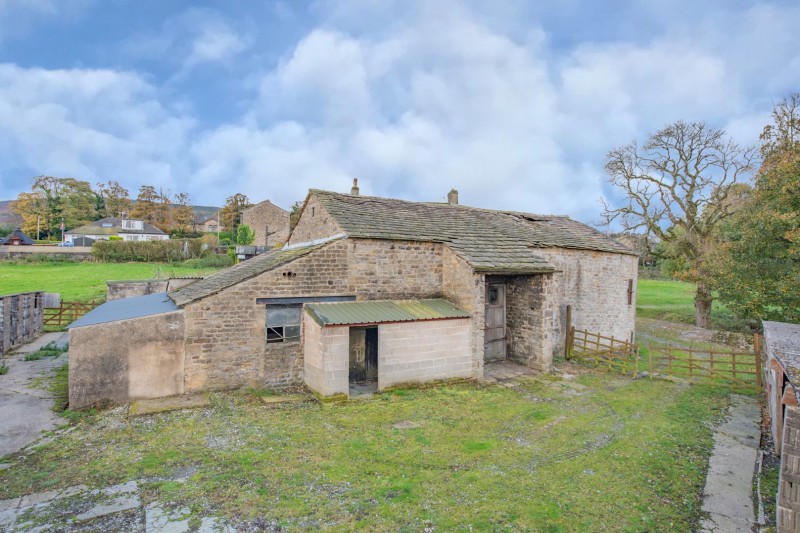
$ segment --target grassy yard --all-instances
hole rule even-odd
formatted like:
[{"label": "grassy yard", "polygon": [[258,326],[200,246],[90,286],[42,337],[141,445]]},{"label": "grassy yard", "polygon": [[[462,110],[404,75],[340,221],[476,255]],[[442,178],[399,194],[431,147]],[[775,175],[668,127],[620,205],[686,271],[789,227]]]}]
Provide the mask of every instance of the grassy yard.
[{"label": "grassy yard", "polygon": [[133,280],[175,276],[200,276],[209,274],[217,269],[198,269],[169,264],[135,263],[52,262],[51,262],[0,262],[0,294],[41,290],[60,293],[64,301],[77,301],[104,300],[106,292],[106,280]]},{"label": "grassy yard", "polygon": [[[345,404],[324,406],[314,403],[265,406],[257,393],[211,394],[211,407],[130,418],[123,407],[84,417],[75,429],[0,472],[0,499],[80,484],[99,487],[132,479],[149,480],[144,500],[190,507],[194,517],[213,514],[246,529],[272,525],[291,529],[420,531],[430,526],[439,531],[482,530],[591,531],[690,531],[696,524],[712,441],[710,426],[728,404],[724,390],[588,373],[570,381],[546,375],[513,387],[466,384],[422,390],[403,390]],[[180,472],[189,479],[174,479]]]},{"label": "grassy yard", "polygon": [[[637,318],[649,318],[689,324],[694,324],[694,306],[695,284],[671,280],[656,280],[638,279],[637,309]],[[734,317],[728,309],[718,301],[714,301],[712,307],[712,325],[714,329],[722,329],[736,331],[747,331],[746,324]]]}]

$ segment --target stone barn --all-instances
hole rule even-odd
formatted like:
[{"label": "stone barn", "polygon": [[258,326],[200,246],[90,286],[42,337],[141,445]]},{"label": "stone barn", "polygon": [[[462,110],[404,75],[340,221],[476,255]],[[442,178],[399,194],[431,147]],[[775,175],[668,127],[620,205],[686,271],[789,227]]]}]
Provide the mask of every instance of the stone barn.
[{"label": "stone barn", "polygon": [[800,531],[800,492],[797,487],[800,482],[800,411],[798,407],[800,400],[800,324],[763,321],[764,336],[767,359],[764,371],[768,415],[776,454],[780,456],[780,474],[777,495],[777,514],[776,519],[778,532]]},{"label": "stone barn", "polygon": [[[566,217],[491,210],[458,205],[457,192],[451,191],[448,203],[428,203],[360,196],[356,187],[349,195],[311,189],[286,245],[167,294],[183,327],[183,392],[243,387],[276,388],[304,384],[322,396],[348,394],[355,387],[382,389],[389,386],[455,377],[482,378],[485,364],[506,359],[544,372],[551,368],[553,356],[564,349],[566,308],[571,307],[574,326],[623,339],[633,336],[635,319],[635,288],[638,265],[636,253],[594,229]],[[104,357],[101,349],[93,357]]]},{"label": "stone barn", "polygon": [[255,240],[253,245],[258,246],[264,246],[271,248],[279,244],[286,243],[290,231],[290,216],[288,212],[279,207],[267,200],[245,209],[242,213],[242,223],[250,227],[255,232]]}]

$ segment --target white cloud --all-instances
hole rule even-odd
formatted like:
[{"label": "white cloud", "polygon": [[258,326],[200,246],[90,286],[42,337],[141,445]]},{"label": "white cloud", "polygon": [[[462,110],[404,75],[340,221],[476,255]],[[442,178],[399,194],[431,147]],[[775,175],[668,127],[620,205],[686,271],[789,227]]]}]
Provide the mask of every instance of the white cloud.
[{"label": "white cloud", "polygon": [[127,39],[124,45],[124,51],[131,56],[158,60],[179,66],[176,76],[183,77],[193,68],[206,63],[223,63],[230,60],[247,49],[251,44],[252,40],[249,35],[238,30],[217,11],[208,9],[193,8],[165,21],[158,32],[136,35]]},{"label": "white cloud", "polygon": [[[728,129],[743,142],[755,141],[772,104],[800,84],[800,35],[793,30],[800,21],[800,8],[724,6],[711,13],[675,14],[660,26],[648,20],[647,31],[623,39],[599,39],[568,48],[557,48],[547,27],[525,18],[524,1],[490,15],[476,2],[382,2],[357,0],[317,5],[321,20],[284,54],[278,65],[264,64],[259,83],[243,83],[238,116],[218,120],[217,125],[200,131],[187,113],[171,106],[144,74],[97,70],[48,71],[5,66],[0,69],[0,120],[16,122],[0,136],[0,148],[45,173],[69,172],[85,178],[122,177],[128,183],[152,183],[189,191],[197,201],[218,204],[234,192],[246,192],[254,201],[268,197],[285,206],[302,197],[310,186],[348,191],[351,177],[358,177],[364,193],[428,200],[442,199],[451,187],[459,188],[464,204],[570,214],[584,221],[598,220],[598,198],[606,193],[602,164],[609,148],[642,137],[676,119],[703,120]],[[165,23],[162,32],[130,40],[127,49],[141,56],[171,60],[179,74],[189,76],[196,66],[256,57],[255,40],[237,30],[241,24],[212,11],[192,10]],[[636,28],[636,20],[627,16],[625,29]]]},{"label": "white cloud", "polygon": [[[174,115],[159,102],[156,90],[136,74],[106,70],[60,70],[26,69],[4,63],[0,68],[0,123],[5,125],[0,131],[0,146],[12,165],[31,169],[33,174],[67,175],[90,181],[118,179],[133,189],[144,183],[152,183],[176,189],[188,172],[184,164],[187,135],[193,124],[193,120]],[[18,176],[0,176],[4,180],[18,180]]]}]

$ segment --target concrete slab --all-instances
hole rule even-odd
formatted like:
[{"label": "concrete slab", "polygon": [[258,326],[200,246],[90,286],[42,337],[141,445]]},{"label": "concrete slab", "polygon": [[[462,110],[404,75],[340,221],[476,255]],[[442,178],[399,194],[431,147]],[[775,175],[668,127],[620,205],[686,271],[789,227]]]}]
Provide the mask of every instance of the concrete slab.
[{"label": "concrete slab", "polygon": [[165,511],[159,502],[146,506],[145,515],[145,528],[147,533],[162,533],[166,532],[173,533],[183,533],[189,531],[189,519],[188,517],[192,512],[187,508],[171,511]]},{"label": "concrete slab", "polygon": [[[42,432],[54,429],[64,422],[53,410],[53,396],[47,389],[45,384],[40,387],[33,387],[33,379],[52,375],[54,369],[64,364],[68,359],[67,353],[56,357],[46,357],[37,361],[24,361],[19,355],[11,355],[2,359],[9,368],[9,373],[0,377],[0,411],[3,415],[0,419],[0,457],[17,452],[40,437]],[[32,352],[49,343],[61,339],[65,334],[61,333],[46,334],[16,351],[20,354]]]},{"label": "concrete slab", "polygon": [[753,478],[756,466],[760,433],[760,422],[761,410],[757,400],[749,397],[733,395],[727,420],[714,430],[714,447],[709,464],[702,509],[709,517],[702,522],[700,532],[749,532],[756,524],[752,496]]},{"label": "concrete slab", "polygon": [[131,403],[129,413],[132,416],[138,416],[176,410],[210,406],[210,399],[205,395],[199,394],[197,395],[184,395],[161,398],[137,400]]},{"label": "concrete slab", "polygon": [[263,403],[268,405],[272,404],[291,403],[295,403],[302,402],[311,400],[308,397],[300,395],[288,395],[284,396],[265,396],[260,398]]}]

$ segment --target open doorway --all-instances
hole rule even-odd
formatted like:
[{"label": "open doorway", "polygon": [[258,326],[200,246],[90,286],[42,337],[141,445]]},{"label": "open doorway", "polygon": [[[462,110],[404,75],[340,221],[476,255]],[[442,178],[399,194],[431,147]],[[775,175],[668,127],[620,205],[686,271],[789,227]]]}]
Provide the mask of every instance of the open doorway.
[{"label": "open doorway", "polygon": [[358,395],[371,394],[377,391],[378,379],[378,326],[349,328],[349,380],[350,396]]}]

